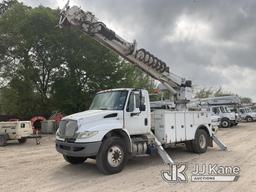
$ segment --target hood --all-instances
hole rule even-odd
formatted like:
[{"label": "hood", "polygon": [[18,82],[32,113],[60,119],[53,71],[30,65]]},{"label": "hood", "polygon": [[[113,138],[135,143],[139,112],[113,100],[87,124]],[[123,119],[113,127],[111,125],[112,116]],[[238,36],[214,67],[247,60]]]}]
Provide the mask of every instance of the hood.
[{"label": "hood", "polygon": [[256,117],[256,113],[255,112],[251,112],[246,115],[250,115],[252,117]]},{"label": "hood", "polygon": [[95,121],[95,120],[104,118],[104,116],[109,115],[115,113],[120,113],[120,111],[104,110],[90,110],[86,111],[83,112],[77,113],[64,117],[63,119],[69,119],[78,121],[88,119]]},{"label": "hood", "polygon": [[94,130],[95,131],[100,131],[110,129],[118,128],[122,128],[123,126],[123,111],[118,110],[89,110],[87,111],[86,111],[70,115],[63,118],[63,120],[67,119],[71,120],[75,120],[78,122],[79,132]]}]

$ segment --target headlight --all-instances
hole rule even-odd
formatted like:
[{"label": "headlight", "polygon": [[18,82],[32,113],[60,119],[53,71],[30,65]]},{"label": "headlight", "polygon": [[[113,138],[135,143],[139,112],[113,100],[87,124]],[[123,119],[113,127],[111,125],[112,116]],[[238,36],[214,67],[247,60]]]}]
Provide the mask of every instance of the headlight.
[{"label": "headlight", "polygon": [[82,139],[92,137],[96,135],[97,133],[98,135],[98,131],[86,131],[84,132],[78,133],[77,139]]},{"label": "headlight", "polygon": [[56,139],[63,139],[63,136],[61,134],[59,129],[57,129],[56,134]]},{"label": "headlight", "polygon": [[59,129],[57,129],[56,134],[56,136],[60,137],[60,134]]}]

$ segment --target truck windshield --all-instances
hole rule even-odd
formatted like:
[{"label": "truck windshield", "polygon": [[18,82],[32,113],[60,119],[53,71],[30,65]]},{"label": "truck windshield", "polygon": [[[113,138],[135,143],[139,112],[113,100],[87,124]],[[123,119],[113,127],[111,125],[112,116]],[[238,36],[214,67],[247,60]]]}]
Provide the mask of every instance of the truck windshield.
[{"label": "truck windshield", "polygon": [[128,91],[123,91],[123,90],[121,91],[112,91],[104,92],[96,94],[96,95],[91,105],[90,110],[123,110],[125,105],[125,102],[127,97]]},{"label": "truck windshield", "polygon": [[245,109],[247,113],[251,113],[253,111],[249,108],[247,108]]},{"label": "truck windshield", "polygon": [[224,107],[220,107],[221,112],[224,113],[228,113]]},{"label": "truck windshield", "polygon": [[225,108],[226,113],[231,113],[231,112],[230,108],[226,107]]}]

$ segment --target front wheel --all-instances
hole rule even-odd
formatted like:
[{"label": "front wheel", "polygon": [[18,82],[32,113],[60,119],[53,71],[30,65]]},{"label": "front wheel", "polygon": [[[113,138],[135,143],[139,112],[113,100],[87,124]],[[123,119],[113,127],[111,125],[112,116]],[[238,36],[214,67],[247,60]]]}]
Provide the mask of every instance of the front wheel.
[{"label": "front wheel", "polygon": [[6,146],[7,144],[7,137],[4,135],[0,135],[0,146]]},{"label": "front wheel", "polygon": [[246,118],[247,123],[248,122],[252,122],[253,120],[253,118],[249,116]]},{"label": "front wheel", "polygon": [[85,157],[75,157],[71,156],[63,155],[64,159],[71,164],[80,164],[84,163],[84,160],[85,162],[87,158]]},{"label": "front wheel", "polygon": [[208,145],[208,141],[209,137],[207,132],[206,131],[202,129],[198,129],[196,133],[195,138],[192,142],[193,150],[196,153],[205,153],[207,150]]},{"label": "front wheel", "polygon": [[227,119],[223,119],[221,122],[221,127],[226,128],[230,127],[231,125],[229,120]]},{"label": "front wheel", "polygon": [[100,149],[96,157],[96,164],[98,169],[105,174],[114,174],[122,171],[127,162],[127,152],[126,147],[124,142],[121,138],[117,137],[110,137],[105,140],[102,144]]},{"label": "front wheel", "polygon": [[25,138],[20,138],[22,139],[18,139],[18,141],[21,145],[22,144],[26,143],[27,139]]}]

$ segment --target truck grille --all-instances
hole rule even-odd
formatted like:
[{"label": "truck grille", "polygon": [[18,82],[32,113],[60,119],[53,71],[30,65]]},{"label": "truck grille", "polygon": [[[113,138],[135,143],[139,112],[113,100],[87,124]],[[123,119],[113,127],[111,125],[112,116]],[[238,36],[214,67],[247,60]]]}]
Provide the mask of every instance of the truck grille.
[{"label": "truck grille", "polygon": [[71,120],[63,120],[60,122],[59,129],[59,136],[62,138],[75,138],[76,136],[76,132],[78,128],[77,121]]}]

